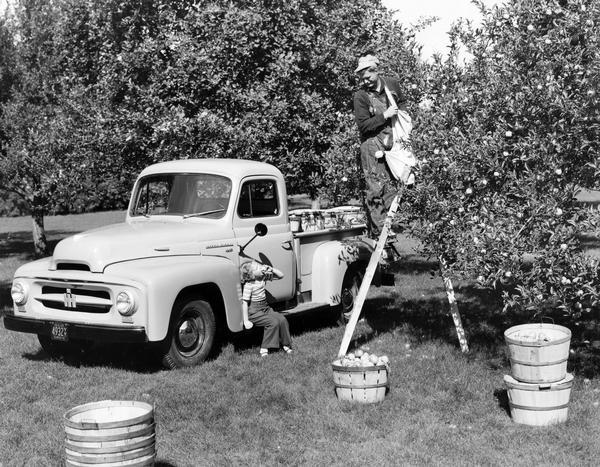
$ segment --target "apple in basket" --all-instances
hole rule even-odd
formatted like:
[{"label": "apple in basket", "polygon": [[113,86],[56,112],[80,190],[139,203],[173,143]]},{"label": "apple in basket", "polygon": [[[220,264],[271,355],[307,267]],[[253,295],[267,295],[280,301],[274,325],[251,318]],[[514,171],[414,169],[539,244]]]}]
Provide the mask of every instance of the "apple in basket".
[{"label": "apple in basket", "polygon": [[388,365],[389,363],[389,359],[387,356],[383,355],[384,356],[379,357],[379,359],[377,363],[379,365]]},{"label": "apple in basket", "polygon": [[389,360],[387,356],[379,356],[362,351],[360,354],[360,358],[357,357],[358,352],[350,353],[343,357],[334,361],[334,364],[343,366],[348,367],[359,367],[380,366],[382,365],[389,366]]},{"label": "apple in basket", "polygon": [[361,365],[363,366],[367,366],[371,365],[370,356],[371,355],[365,352],[361,357],[360,359],[361,361]]}]

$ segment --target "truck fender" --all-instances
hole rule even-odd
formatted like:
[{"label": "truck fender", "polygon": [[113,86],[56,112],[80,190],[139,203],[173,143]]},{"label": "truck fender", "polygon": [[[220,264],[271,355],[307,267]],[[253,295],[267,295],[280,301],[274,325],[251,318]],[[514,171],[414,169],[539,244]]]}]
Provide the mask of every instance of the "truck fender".
[{"label": "truck fender", "polygon": [[164,339],[167,335],[174,304],[178,298],[188,294],[199,295],[212,302],[215,315],[222,308],[225,314],[225,321],[232,332],[242,331],[241,288],[239,270],[229,258],[198,256],[181,256],[148,259],[122,263],[109,267],[110,273],[135,277],[146,286],[147,294],[147,315],[146,332],[150,341],[159,341]]},{"label": "truck fender", "polygon": [[374,248],[363,240],[333,241],[325,242],[315,249],[312,266],[312,302],[325,302],[332,306],[338,305],[341,299],[340,295],[344,276],[349,267],[356,266],[365,269]]}]

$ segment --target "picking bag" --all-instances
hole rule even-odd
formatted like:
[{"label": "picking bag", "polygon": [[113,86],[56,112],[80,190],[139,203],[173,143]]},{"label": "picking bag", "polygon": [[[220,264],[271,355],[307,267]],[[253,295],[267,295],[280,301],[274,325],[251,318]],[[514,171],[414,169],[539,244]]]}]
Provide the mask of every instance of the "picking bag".
[{"label": "picking bag", "polygon": [[[411,118],[406,111],[399,110],[396,116],[392,117],[393,144],[391,149],[385,152],[386,161],[394,177],[406,185],[412,185],[415,181],[414,171],[413,169],[417,162],[410,146],[410,133],[413,127]],[[391,105],[396,103],[387,85],[384,89]]]}]

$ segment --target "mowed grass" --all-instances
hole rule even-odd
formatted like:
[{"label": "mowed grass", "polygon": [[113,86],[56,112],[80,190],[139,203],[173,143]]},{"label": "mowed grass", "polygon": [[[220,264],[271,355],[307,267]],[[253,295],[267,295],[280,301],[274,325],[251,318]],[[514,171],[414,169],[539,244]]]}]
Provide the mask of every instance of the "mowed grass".
[{"label": "mowed grass", "polygon": [[[97,347],[76,359],[53,361],[40,349],[35,336],[9,332],[0,325],[0,465],[61,465],[64,461],[64,413],[75,405],[106,399],[144,400],[156,405],[158,466],[263,465],[597,465],[600,457],[600,386],[595,365],[583,365],[577,345],[568,369],[576,374],[567,423],[551,427],[538,428],[514,424],[510,417],[502,377],[510,371],[502,340],[502,331],[520,320],[499,315],[495,303],[466,283],[455,283],[459,305],[471,349],[468,355],[460,353],[441,278],[434,273],[437,265],[411,253],[411,241],[404,239],[404,258],[394,268],[397,287],[372,287],[351,347],[365,346],[369,352],[388,355],[391,361],[390,390],[383,403],[358,405],[338,401],[334,393],[331,363],[337,353],[345,329],[332,325],[331,317],[314,314],[289,318],[296,354],[273,354],[264,360],[257,356],[261,333],[252,332],[227,336],[217,357],[198,367],[166,372],[149,359],[142,348],[129,346]],[[63,222],[49,218],[47,225],[52,241],[72,232],[123,219],[123,213],[104,213],[96,215],[64,216]],[[12,267],[30,258],[23,243],[30,231],[13,230],[9,242],[5,230],[0,235],[0,260],[10,274],[3,272],[3,290],[9,285]]]}]

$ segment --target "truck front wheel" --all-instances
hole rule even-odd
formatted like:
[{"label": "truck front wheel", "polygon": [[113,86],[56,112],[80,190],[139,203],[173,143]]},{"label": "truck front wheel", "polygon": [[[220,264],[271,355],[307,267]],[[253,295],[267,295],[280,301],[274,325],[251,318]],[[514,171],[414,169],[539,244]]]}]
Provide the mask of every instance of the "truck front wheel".
[{"label": "truck front wheel", "polygon": [[216,322],[214,313],[210,304],[204,300],[192,300],[175,307],[167,340],[168,350],[162,355],[162,364],[167,368],[172,369],[197,365],[207,358],[214,344],[216,333]]}]

